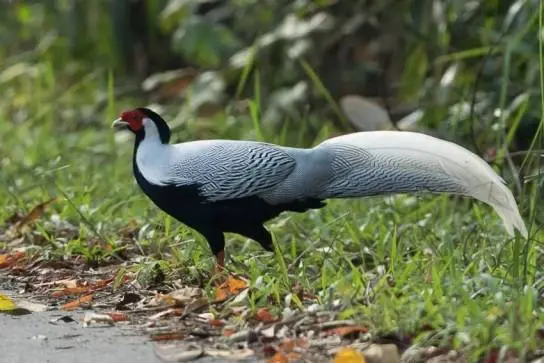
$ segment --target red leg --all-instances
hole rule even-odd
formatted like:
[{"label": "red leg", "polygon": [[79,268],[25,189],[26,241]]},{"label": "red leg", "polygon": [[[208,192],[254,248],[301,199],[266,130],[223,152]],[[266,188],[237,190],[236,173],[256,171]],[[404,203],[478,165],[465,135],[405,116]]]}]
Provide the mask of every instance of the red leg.
[{"label": "red leg", "polygon": [[215,229],[203,229],[199,231],[205,238],[208,242],[210,248],[212,252],[216,258],[216,265],[214,269],[214,274],[218,274],[224,272],[224,250],[225,244],[224,235],[222,231]]},{"label": "red leg", "polygon": [[224,250],[220,250],[216,255],[216,261],[215,273],[219,273],[224,271]]}]

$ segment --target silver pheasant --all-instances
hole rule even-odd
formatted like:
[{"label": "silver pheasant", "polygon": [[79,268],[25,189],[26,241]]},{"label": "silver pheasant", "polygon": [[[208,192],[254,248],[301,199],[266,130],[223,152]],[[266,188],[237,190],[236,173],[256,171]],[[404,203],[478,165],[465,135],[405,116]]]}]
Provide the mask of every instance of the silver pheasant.
[{"label": "silver pheasant", "polygon": [[272,238],[262,224],[284,211],[302,212],[324,206],[324,200],[332,198],[353,198],[398,193],[423,192],[440,193],[444,192],[472,197],[492,206],[502,220],[506,231],[513,236],[515,228],[526,238],[528,233],[512,194],[504,182],[483,159],[459,145],[420,133],[387,131],[359,132],[331,138],[310,149],[286,147],[254,141],[212,140],[194,141],[170,145],[170,128],[157,113],[145,108],[138,108],[124,113],[112,125],[127,128],[135,134],[135,145],[133,157],[133,167],[135,178],[144,192],[159,208],[202,234],[207,240],[220,265],[224,265],[224,232],[234,232],[256,240],[267,250],[272,250]]}]

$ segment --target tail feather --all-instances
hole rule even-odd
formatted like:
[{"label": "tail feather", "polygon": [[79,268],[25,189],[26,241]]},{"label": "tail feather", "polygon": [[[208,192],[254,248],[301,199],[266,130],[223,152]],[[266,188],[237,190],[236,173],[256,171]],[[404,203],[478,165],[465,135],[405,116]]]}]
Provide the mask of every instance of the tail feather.
[{"label": "tail feather", "polygon": [[526,238],[528,233],[513,195],[501,177],[480,157],[459,145],[420,133],[392,131],[373,131],[355,133],[332,138],[318,145],[316,149],[325,149],[333,154],[334,158],[332,169],[333,177],[321,192],[320,198],[335,198],[358,197],[394,193],[401,193],[425,191],[434,192],[445,192],[473,197],[492,206],[502,220],[507,232],[513,236],[515,228]]}]

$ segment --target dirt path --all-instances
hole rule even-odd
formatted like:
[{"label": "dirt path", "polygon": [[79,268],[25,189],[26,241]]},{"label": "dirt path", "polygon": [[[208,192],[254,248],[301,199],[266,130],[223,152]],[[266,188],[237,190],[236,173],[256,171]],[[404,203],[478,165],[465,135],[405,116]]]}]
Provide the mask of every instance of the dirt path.
[{"label": "dirt path", "polygon": [[154,354],[152,342],[146,337],[133,331],[130,326],[124,327],[120,326],[108,327],[101,326],[93,327],[84,327],[78,322],[67,322],[59,321],[53,325],[49,321],[68,314],[77,319],[82,313],[67,314],[59,311],[53,311],[17,316],[0,314],[0,361],[8,363],[109,363],[127,362],[136,363],[143,362],[148,363],[161,362]]}]

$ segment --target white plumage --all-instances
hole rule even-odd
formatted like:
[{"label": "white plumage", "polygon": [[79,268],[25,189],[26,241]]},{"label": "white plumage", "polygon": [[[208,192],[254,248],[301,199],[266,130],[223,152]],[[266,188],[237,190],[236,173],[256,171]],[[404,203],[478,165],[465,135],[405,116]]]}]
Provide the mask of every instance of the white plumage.
[{"label": "white plumage", "polygon": [[143,124],[145,129],[145,137],[138,147],[135,160],[145,179],[155,185],[174,185],[179,186],[199,184],[201,195],[211,202],[256,196],[273,205],[311,198],[318,199],[360,197],[384,194],[426,191],[451,193],[473,197],[492,206],[501,218],[508,233],[513,236],[515,228],[526,238],[528,234],[513,195],[504,182],[484,160],[461,146],[420,133],[389,131],[360,132],[332,138],[310,149],[291,148],[259,142],[245,141],[215,140],[195,141],[173,145],[161,143],[155,123],[149,119],[145,119]]},{"label": "white plumage", "polygon": [[[333,138],[322,143],[319,147],[334,149],[338,145],[351,145],[364,151],[363,162],[353,159],[353,163],[369,165],[368,173],[353,167],[353,177],[348,178],[353,184],[354,180],[364,180],[363,185],[355,185],[349,192],[356,193],[358,186],[365,189],[365,193],[372,193],[372,189],[367,189],[369,184],[375,185],[377,190],[384,189],[384,185],[396,192],[415,192],[420,190],[434,192],[445,192],[473,197],[492,206],[501,218],[508,233],[513,236],[516,228],[526,239],[529,234],[521,217],[514,197],[502,178],[482,159],[475,154],[457,144],[419,133],[391,131],[373,131],[356,133]],[[348,193],[340,196],[353,196]],[[365,178],[360,178],[363,173]]]}]

